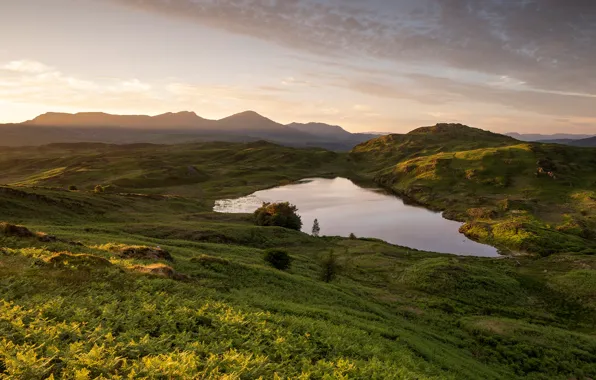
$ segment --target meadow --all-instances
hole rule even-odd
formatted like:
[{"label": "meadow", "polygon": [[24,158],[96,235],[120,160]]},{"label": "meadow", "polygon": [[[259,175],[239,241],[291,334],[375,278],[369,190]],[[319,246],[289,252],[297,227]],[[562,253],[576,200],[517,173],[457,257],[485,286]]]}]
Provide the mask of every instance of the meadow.
[{"label": "meadow", "polygon": [[[497,159],[489,152],[515,148],[498,136],[469,152],[452,144],[454,152],[427,144],[429,152],[374,150],[374,144],[395,146],[382,140],[358,147],[351,153],[334,153],[319,149],[293,149],[262,142],[245,144],[207,143],[170,146],[154,145],[117,146],[78,144],[0,150],[0,205],[0,367],[0,378],[39,379],[171,379],[202,378],[223,379],[284,378],[307,379],[571,379],[587,379],[596,376],[595,310],[596,306],[596,257],[590,254],[591,238],[577,235],[582,249],[568,249],[573,232],[557,231],[566,238],[560,248],[546,255],[541,249],[522,255],[491,259],[422,252],[366,238],[315,237],[284,228],[255,226],[250,215],[212,213],[213,200],[237,196],[311,176],[344,176],[363,181],[377,181],[460,218],[465,211],[470,225],[489,226],[496,242],[513,248],[493,231],[513,215],[535,218],[542,228],[559,209],[546,216],[540,208],[513,214],[519,197],[546,199],[562,208],[569,206],[554,199],[588,185],[591,178],[578,175],[590,159],[591,150],[569,174],[582,180],[564,193],[557,184],[526,195],[513,186],[501,188],[474,180],[445,195],[441,184],[459,176],[457,156],[482,180]],[[510,209],[499,215],[467,214],[472,206],[462,201],[473,186],[477,192],[495,193],[479,207],[491,207],[507,197]],[[285,249],[293,259],[289,270],[276,270],[263,261],[266,250],[273,248]],[[416,179],[399,173],[405,162],[414,160],[419,168],[443,154],[454,155],[444,171],[440,161],[432,170],[416,169]],[[323,281],[325,258],[333,254],[340,270],[332,282]],[[523,149],[510,158],[536,166],[536,159]],[[423,179],[434,189],[432,197],[412,191]],[[588,194],[585,215],[571,208],[568,214],[592,220]],[[546,177],[532,177],[529,186]],[[513,183],[519,186],[516,169]],[[557,147],[543,145],[546,152]]]}]

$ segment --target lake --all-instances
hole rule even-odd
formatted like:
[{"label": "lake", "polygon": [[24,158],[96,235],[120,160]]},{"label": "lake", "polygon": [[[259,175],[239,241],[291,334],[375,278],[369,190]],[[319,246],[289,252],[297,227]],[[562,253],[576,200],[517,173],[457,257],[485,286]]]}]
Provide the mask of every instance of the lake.
[{"label": "lake", "polygon": [[216,201],[214,211],[226,213],[252,213],[265,202],[289,202],[297,206],[303,223],[303,232],[310,233],[315,217],[320,222],[320,235],[348,237],[352,232],[358,237],[378,238],[390,243],[427,251],[465,255],[492,257],[498,256],[497,250],[493,247],[472,241],[458,231],[462,223],[443,218],[441,213],[434,212],[424,208],[405,204],[402,199],[385,193],[379,189],[371,189],[363,188],[344,178],[326,179],[320,178],[304,179],[295,184],[258,191],[246,197]]}]

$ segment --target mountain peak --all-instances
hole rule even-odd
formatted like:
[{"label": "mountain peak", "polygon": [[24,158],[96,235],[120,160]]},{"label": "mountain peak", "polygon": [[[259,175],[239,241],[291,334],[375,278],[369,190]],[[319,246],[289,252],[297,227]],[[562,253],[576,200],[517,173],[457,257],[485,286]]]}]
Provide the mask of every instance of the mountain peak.
[{"label": "mountain peak", "polygon": [[223,119],[233,119],[231,118],[237,119],[241,119],[239,118],[246,119],[261,119],[271,120],[263,116],[255,111],[250,110],[246,110],[248,111],[241,112],[230,116]]}]

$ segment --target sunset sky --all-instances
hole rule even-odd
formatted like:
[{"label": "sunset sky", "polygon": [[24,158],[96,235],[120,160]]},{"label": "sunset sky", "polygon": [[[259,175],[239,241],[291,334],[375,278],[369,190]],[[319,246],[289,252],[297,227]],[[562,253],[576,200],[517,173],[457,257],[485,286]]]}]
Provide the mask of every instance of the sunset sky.
[{"label": "sunset sky", "polygon": [[282,123],[315,121],[341,125],[351,131],[383,131],[404,132],[419,126],[443,122],[458,122],[498,132],[596,133],[596,0],[145,0],[1,0],[0,5],[0,122],[20,122],[49,111],[73,112],[100,111],[122,114],[156,114],[187,109],[207,118],[219,118],[250,109]]}]

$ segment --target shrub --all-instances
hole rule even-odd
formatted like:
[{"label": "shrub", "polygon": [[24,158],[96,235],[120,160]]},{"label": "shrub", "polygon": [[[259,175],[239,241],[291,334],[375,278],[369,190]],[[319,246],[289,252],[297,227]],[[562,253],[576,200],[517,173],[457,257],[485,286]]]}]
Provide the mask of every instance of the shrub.
[{"label": "shrub", "polygon": [[358,239],[357,238],[355,234],[354,233],[350,233],[349,238],[349,239],[354,240]]},{"label": "shrub", "polygon": [[300,231],[302,224],[301,218],[297,213],[297,207],[287,202],[283,203],[265,203],[258,209],[254,213],[255,224],[261,226],[276,226]]},{"label": "shrub", "polygon": [[97,193],[103,193],[104,191],[104,187],[100,185],[96,185],[94,189],[94,192]]},{"label": "shrub", "polygon": [[321,269],[322,267],[321,278],[322,280],[328,283],[334,280],[339,270],[339,266],[338,264],[336,254],[335,256],[331,250],[323,259],[321,262]]},{"label": "shrub", "polygon": [[71,185],[67,188],[69,189],[67,190],[74,191],[78,190],[77,186],[73,185]]},{"label": "shrub", "polygon": [[279,249],[271,249],[266,251],[264,259],[273,267],[280,270],[286,270],[290,268],[292,259],[286,251]]}]

